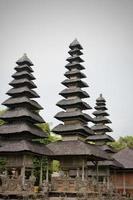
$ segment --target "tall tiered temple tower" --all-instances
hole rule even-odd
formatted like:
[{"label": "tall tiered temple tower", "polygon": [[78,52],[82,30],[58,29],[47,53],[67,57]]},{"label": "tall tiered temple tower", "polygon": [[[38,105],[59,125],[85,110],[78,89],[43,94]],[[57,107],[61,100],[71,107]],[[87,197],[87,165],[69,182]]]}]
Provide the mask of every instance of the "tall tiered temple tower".
[{"label": "tall tiered temple tower", "polygon": [[88,122],[92,121],[92,119],[88,114],[81,112],[84,110],[91,109],[91,107],[85,102],[81,99],[89,97],[88,93],[82,90],[82,88],[88,87],[88,86],[82,79],[86,77],[84,73],[81,72],[81,70],[86,69],[80,63],[84,62],[80,56],[80,55],[84,54],[80,51],[83,49],[82,47],[77,40],[76,38],[69,46],[70,50],[69,52],[70,56],[67,60],[69,63],[65,66],[68,70],[65,74],[66,79],[62,82],[63,85],[67,87],[67,88],[60,92],[60,95],[64,97],[64,99],[63,99],[57,103],[57,107],[58,106],[65,110],[58,113],[55,117],[57,119],[63,122],[63,124],[60,124],[53,129],[54,132],[58,134],[62,135],[63,139],[70,139],[80,137],[85,138],[88,136],[93,134],[93,132],[87,125]]},{"label": "tall tiered temple tower", "polygon": [[84,61],[80,57],[82,54],[81,50],[83,49],[79,42],[76,39],[69,45],[70,51],[69,50],[70,57],[66,59],[69,63],[65,67],[69,70],[65,73],[65,77],[68,78],[61,83],[67,87],[67,88],[60,92],[60,95],[65,98],[57,103],[57,105],[65,110],[56,114],[55,118],[63,122],[63,123],[56,126],[53,130],[53,132],[61,135],[63,141],[59,141],[54,143],[48,144],[47,146],[54,154],[54,158],[60,161],[61,166],[61,170],[65,173],[67,177],[77,177],[81,176],[83,181],[87,176],[87,160],[95,161],[108,159],[108,156],[100,149],[96,145],[92,145],[85,142],[85,139],[89,136],[93,135],[93,130],[88,127],[88,122],[92,122],[92,118],[87,114],[82,111],[92,108],[85,102],[81,99],[89,97],[88,93],[81,89],[88,86],[82,79],[86,77],[84,73],[80,72],[85,68],[80,64]]},{"label": "tall tiered temple tower", "polygon": [[40,97],[34,90],[36,86],[33,81],[35,78],[32,73],[33,71],[31,67],[33,64],[27,56],[25,53],[16,63],[17,65],[15,68],[16,72],[12,76],[14,79],[8,84],[13,87],[6,93],[11,97],[2,104],[8,107],[4,114],[0,116],[0,119],[4,120],[5,124],[0,127],[0,156],[4,156],[6,158],[6,162],[7,174],[12,175],[13,172],[17,177],[21,176],[22,180],[22,185],[26,184],[25,183],[26,174],[31,174],[33,170],[33,159],[34,155],[41,157],[48,154],[48,150],[45,146],[33,141],[33,139],[42,138],[46,138],[47,134],[40,129],[36,124],[45,123],[43,119],[39,114],[39,110],[43,109],[37,102],[32,99]]}]

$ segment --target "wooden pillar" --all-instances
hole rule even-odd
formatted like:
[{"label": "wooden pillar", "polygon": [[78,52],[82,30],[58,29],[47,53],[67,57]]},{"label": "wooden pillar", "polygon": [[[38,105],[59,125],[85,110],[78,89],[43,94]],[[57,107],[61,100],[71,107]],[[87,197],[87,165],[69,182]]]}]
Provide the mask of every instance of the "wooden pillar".
[{"label": "wooden pillar", "polygon": [[22,183],[23,187],[25,184],[25,167],[26,169],[25,164],[25,154],[23,157],[23,165],[21,169]]},{"label": "wooden pillar", "polygon": [[96,161],[96,178],[98,184],[99,174],[99,170],[98,161]]},{"label": "wooden pillar", "polygon": [[77,177],[79,177],[79,168],[77,168]]},{"label": "wooden pillar", "polygon": [[46,181],[48,184],[49,180],[49,160],[47,160],[46,175]]},{"label": "wooden pillar", "polygon": [[85,173],[85,164],[83,159],[82,164],[82,181],[84,181]]},{"label": "wooden pillar", "polygon": [[110,171],[111,170],[107,169],[107,189],[111,188],[110,187]]},{"label": "wooden pillar", "polygon": [[123,194],[126,194],[126,186],[125,177],[125,173],[123,171]]},{"label": "wooden pillar", "polygon": [[41,156],[40,163],[40,176],[39,185],[42,185],[43,172],[43,170],[42,167],[43,169],[42,163],[43,165],[42,158]]}]

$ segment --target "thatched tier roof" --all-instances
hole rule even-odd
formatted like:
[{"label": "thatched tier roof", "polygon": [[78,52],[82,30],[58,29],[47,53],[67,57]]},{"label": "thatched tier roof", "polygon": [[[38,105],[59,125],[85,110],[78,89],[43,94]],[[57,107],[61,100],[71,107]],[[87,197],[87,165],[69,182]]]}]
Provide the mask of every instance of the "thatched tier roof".
[{"label": "thatched tier roof", "polygon": [[70,156],[84,156],[88,158],[88,160],[94,159],[95,160],[105,160],[111,158],[99,148],[94,145],[88,144],[84,142],[79,140],[74,140],[76,141],[60,141],[48,144],[46,147],[52,151],[55,157],[56,156]]},{"label": "thatched tier roof", "polygon": [[106,111],[102,110],[104,111],[98,110],[96,111],[95,112],[94,110],[93,115],[98,116],[109,116],[109,115]]},{"label": "thatched tier roof", "polygon": [[[120,163],[114,159],[111,160],[99,161],[98,164],[99,167],[107,167],[107,166],[111,168],[118,168],[122,169],[124,166]],[[93,162],[89,162],[87,163],[89,167],[93,167],[94,169],[94,163]]]},{"label": "thatched tier roof", "polygon": [[104,151],[105,151],[109,153],[115,153],[116,152],[111,146],[107,145],[101,145],[100,148]]},{"label": "thatched tier roof", "polygon": [[65,69],[66,68],[70,70],[73,69],[77,69],[81,70],[85,69],[85,67],[79,63],[78,62],[76,63],[67,63],[69,64],[65,65]]},{"label": "thatched tier roof", "polygon": [[35,78],[32,74],[27,71],[20,71],[22,72],[17,72],[12,75],[13,78],[17,79],[21,79],[26,78],[30,80],[35,80]]},{"label": "thatched tier roof", "polygon": [[27,64],[29,66],[33,66],[33,65],[32,61],[28,58],[26,54],[24,54],[21,58],[17,60],[16,64],[21,65]]},{"label": "thatched tier roof", "polygon": [[112,129],[109,127],[103,124],[97,124],[91,127],[91,129],[95,132],[97,133],[102,131],[103,132],[112,132]]},{"label": "thatched tier roof", "polygon": [[75,39],[69,46],[69,48],[73,50],[73,49],[78,48],[80,50],[84,49],[83,48],[80,43],[79,43],[77,39]]},{"label": "thatched tier roof", "polygon": [[36,142],[32,142],[24,140],[18,140],[20,141],[16,140],[10,140],[12,141],[7,141],[4,143],[3,144],[0,148],[0,153],[6,154],[10,153],[14,154],[12,153],[31,153],[39,155],[51,155],[53,154],[50,149],[49,149],[43,144],[38,143]]},{"label": "thatched tier roof", "polygon": [[78,63],[84,62],[84,60],[78,56],[76,55],[74,55],[66,59],[67,61],[71,63],[74,63],[77,62],[75,63],[80,62]]},{"label": "thatched tier roof", "polygon": [[30,98],[39,98],[40,96],[33,90],[32,90],[26,86],[22,86],[24,87],[14,88],[11,89],[6,93],[10,96],[16,97],[21,96],[28,96]]},{"label": "thatched tier roof", "polygon": [[62,111],[58,113],[55,115],[56,120],[57,119],[63,121],[75,119],[73,120],[79,120],[85,122],[93,121],[92,120],[92,119],[88,114],[84,113],[83,113],[80,111],[76,111],[66,112]]},{"label": "thatched tier roof", "polygon": [[113,158],[119,162],[123,165],[125,169],[133,169],[133,148],[127,148],[129,147],[126,148],[121,150],[117,153],[113,155]]},{"label": "thatched tier roof", "polygon": [[76,86],[81,88],[88,87],[88,84],[81,80],[77,78],[72,78],[74,79],[67,79],[62,82],[63,85],[67,87],[74,85],[75,86],[76,84]]},{"label": "thatched tier roof", "polygon": [[85,98],[89,97],[88,93],[87,92],[82,90],[79,88],[67,88],[65,89],[59,93],[60,95],[66,98],[68,97],[75,96],[79,97],[80,98]]},{"label": "thatched tier roof", "polygon": [[86,137],[87,136],[94,134],[93,130],[92,130],[87,126],[79,124],[75,124],[67,125],[60,124],[55,127],[54,128],[52,131],[58,134],[63,135],[81,135]]},{"label": "thatched tier roof", "polygon": [[13,108],[17,106],[21,106],[21,107],[25,105],[28,105],[26,106],[30,107],[31,110],[39,110],[43,109],[36,101],[32,100],[25,96],[21,96],[23,97],[14,97],[14,98],[12,97],[2,103],[2,105],[4,105],[8,107]]},{"label": "thatched tier roof", "polygon": [[72,56],[75,55],[79,55],[79,56],[84,54],[78,49],[80,48],[74,48],[74,49],[69,51],[68,53]]},{"label": "thatched tier roof", "polygon": [[45,122],[41,116],[36,112],[36,114],[34,111],[34,113],[29,110],[25,108],[18,107],[13,109],[7,110],[2,116],[1,114],[0,119],[7,121],[11,121],[24,119],[28,121],[31,121],[33,123],[43,123]]},{"label": "thatched tier roof", "polygon": [[114,142],[114,139],[110,136],[106,134],[100,135],[102,134],[96,134],[98,135],[94,134],[96,135],[91,135],[86,138],[86,141],[95,141],[93,142],[98,141],[110,142]]},{"label": "thatched tier roof", "polygon": [[94,108],[97,110],[103,110],[101,111],[107,110],[106,106],[104,105],[96,105]]},{"label": "thatched tier roof", "polygon": [[103,102],[103,103],[107,101],[103,98],[102,94],[100,94],[100,95],[96,100],[96,102]]},{"label": "thatched tier roof", "polygon": [[21,78],[23,79],[15,79],[13,80],[8,84],[14,87],[18,87],[27,86],[32,89],[37,88],[37,87],[34,83],[34,82],[26,78]]},{"label": "thatched tier roof", "polygon": [[110,123],[112,122],[107,118],[105,116],[101,116],[101,115],[97,117],[95,117],[93,118],[93,122],[96,124],[101,123],[105,123],[103,124],[107,123],[105,124]]},{"label": "thatched tier roof", "polygon": [[38,127],[32,124],[32,126],[30,123],[24,122],[21,122],[17,123],[5,124],[1,126],[0,127],[0,136],[13,136],[11,135],[19,136],[23,136],[23,134],[30,134],[32,138],[45,138],[47,137],[47,133],[46,133],[41,129]]},{"label": "thatched tier roof", "polygon": [[67,78],[69,78],[73,76],[77,76],[79,78],[86,78],[86,75],[79,70],[78,69],[74,69],[76,70],[68,71],[64,74]]},{"label": "thatched tier roof", "polygon": [[71,108],[80,108],[82,110],[92,109],[91,108],[86,102],[84,102],[79,98],[75,98],[73,99],[64,99],[59,101],[56,105],[64,109]]},{"label": "thatched tier roof", "polygon": [[26,64],[22,64],[24,65],[19,65],[15,67],[15,70],[18,72],[26,71],[31,73],[34,72],[32,68]]}]

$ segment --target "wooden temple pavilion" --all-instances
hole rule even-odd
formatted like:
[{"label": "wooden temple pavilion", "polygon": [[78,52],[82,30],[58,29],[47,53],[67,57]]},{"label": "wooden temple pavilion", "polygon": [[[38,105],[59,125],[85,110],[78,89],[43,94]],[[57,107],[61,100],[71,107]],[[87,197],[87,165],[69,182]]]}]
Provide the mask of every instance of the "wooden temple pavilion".
[{"label": "wooden temple pavilion", "polygon": [[[33,64],[25,53],[16,63],[17,65],[15,68],[16,72],[12,75],[13,79],[9,84],[12,87],[7,93],[10,97],[2,104],[7,107],[6,112],[0,116],[0,120],[1,119],[5,121],[4,125],[0,126],[0,157],[6,158],[6,169],[5,173],[1,177],[3,186],[2,190],[8,191],[12,191],[31,190],[35,182],[35,178],[33,174],[34,165],[33,164],[33,159],[35,155],[41,159],[44,155],[49,155],[51,152],[45,146],[33,141],[33,139],[44,138],[48,135],[35,124],[44,123],[43,118],[39,115],[39,111],[43,108],[33,99],[40,97],[34,90],[36,86],[33,81],[35,78],[32,73],[33,72],[32,68]],[[40,184],[42,181],[42,171],[40,171]],[[25,185],[28,185],[25,189]]]},{"label": "wooden temple pavilion", "polygon": [[[81,99],[89,97],[88,93],[81,89],[89,86],[81,79],[86,77],[84,73],[80,71],[86,68],[80,64],[84,62],[80,56],[83,54],[81,50],[83,49],[79,42],[76,39],[69,45],[70,51],[69,50],[70,57],[66,59],[69,63],[65,66],[68,70],[65,74],[66,79],[61,83],[67,88],[59,93],[64,98],[57,103],[57,106],[65,110],[55,114],[55,118],[63,122],[56,126],[53,130],[53,132],[62,136],[62,141],[60,141],[48,144],[47,146],[53,153],[52,158],[60,161],[60,164],[63,176],[69,179],[70,177],[70,182],[77,177],[82,179],[82,181],[87,180],[88,176],[87,173],[88,169],[87,162],[91,161],[97,165],[98,160],[104,160],[109,159],[109,156],[101,149],[95,145],[89,144],[85,141],[88,136],[94,135],[93,130],[88,126],[88,122],[93,122],[92,118],[87,114],[82,111],[90,109],[92,108],[85,102]],[[59,178],[59,188],[57,189],[64,191],[63,187],[63,182]]]},{"label": "wooden temple pavilion", "polygon": [[[94,142],[98,147],[104,151],[113,158],[114,153],[116,153],[112,147],[107,143],[109,142],[113,142],[114,140],[112,137],[107,134],[107,132],[112,132],[112,129],[106,125],[112,122],[106,117],[110,115],[107,113],[106,102],[105,98],[104,98],[101,93],[100,96],[96,99],[96,103],[95,110],[93,113],[94,116],[93,121],[94,125],[90,128],[94,131],[94,135],[88,136],[86,140],[90,142]],[[121,163],[120,163],[114,159],[110,159],[112,160],[100,161],[99,160],[98,167],[98,181],[103,183],[107,184],[107,188],[111,188],[110,187],[112,183],[110,183],[111,175],[115,171],[113,170],[121,168],[123,167]],[[93,163],[92,162],[88,162],[88,165],[89,169],[88,174],[89,176],[96,177],[96,174],[97,170]]]}]

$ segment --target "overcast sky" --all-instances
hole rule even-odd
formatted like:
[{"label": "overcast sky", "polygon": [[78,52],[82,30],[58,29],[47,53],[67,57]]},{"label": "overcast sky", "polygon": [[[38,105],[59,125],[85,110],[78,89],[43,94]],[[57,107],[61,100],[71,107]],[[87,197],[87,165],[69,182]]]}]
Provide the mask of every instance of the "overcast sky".
[{"label": "overcast sky", "polygon": [[[111,135],[116,138],[126,135],[133,135],[133,0],[0,0],[0,104],[9,97],[5,94],[10,87],[8,83],[12,80],[11,75],[15,72],[14,69],[16,60],[26,53],[34,64],[34,74],[37,80],[35,81],[38,87],[37,91],[41,97],[38,101],[45,108],[41,113],[46,122],[52,122],[52,127],[61,122],[54,119],[54,115],[61,110],[55,104],[63,98],[58,94],[64,87],[60,84],[65,78],[63,74],[66,72],[65,65],[67,64],[66,59],[68,57],[69,45],[76,37],[83,47],[83,56],[85,69],[84,72],[87,76],[85,81],[91,86],[85,90],[91,95],[87,102],[94,108],[96,98],[97,98],[101,92],[106,99],[109,114],[112,122],[111,127],[114,131]],[[87,113],[91,114],[93,110],[91,110]]]}]

